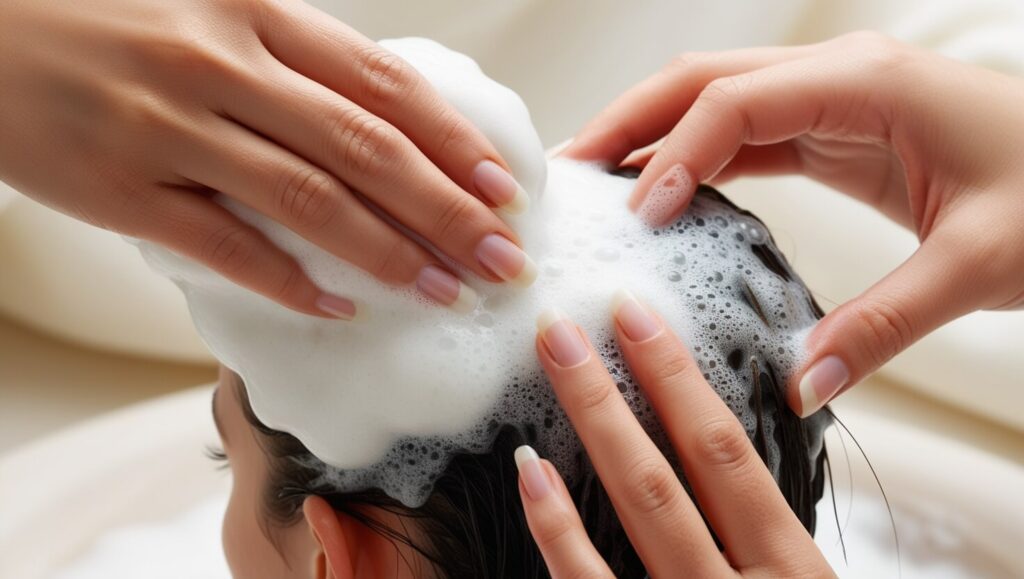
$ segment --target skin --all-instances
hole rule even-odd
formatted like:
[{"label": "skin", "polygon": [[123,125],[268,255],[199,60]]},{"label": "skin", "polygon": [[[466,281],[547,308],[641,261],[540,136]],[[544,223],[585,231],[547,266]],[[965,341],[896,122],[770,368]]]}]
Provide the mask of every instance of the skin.
[{"label": "skin", "polygon": [[[398,579],[433,576],[417,554],[402,545],[395,545],[346,516],[336,512],[320,497],[308,497],[304,503],[302,519],[290,526],[284,527],[264,522],[259,509],[268,470],[267,459],[254,431],[244,417],[235,387],[223,371],[213,399],[213,414],[232,476],[232,488],[222,527],[222,539],[225,556],[233,577],[241,579],[353,579],[391,577]],[[397,529],[403,523],[395,516],[375,509],[373,516]]]},{"label": "skin", "polygon": [[[809,336],[802,385],[821,360],[834,359],[831,383],[823,384],[819,406],[875,370],[917,340],[947,322],[977,310],[1017,309],[1024,305],[1024,169],[1019,157],[1024,129],[1024,80],[946,59],[874,33],[860,32],[811,46],[759,48],[716,53],[687,53],[613,102],[583,129],[563,154],[580,159],[646,165],[629,205],[637,211],[665,173],[678,166],[681,186],[665,211],[646,217],[656,225],[685,210],[699,181],[722,182],[741,175],[803,174],[870,205],[916,233],[921,241],[919,249],[901,266],[854,299],[829,313]],[[804,416],[817,408],[804,408],[797,383],[790,386],[790,405]]]},{"label": "skin", "polygon": [[[219,192],[275,219],[317,245],[390,284],[410,285],[426,265],[444,266],[415,236],[488,281],[501,281],[475,258],[473,248],[490,233],[518,242],[514,233],[491,209],[475,186],[474,169],[486,159],[508,172],[508,166],[481,133],[450,106],[408,64],[340,22],[298,0],[87,0],[60,4],[14,0],[0,5],[0,178],[43,204],[98,227],[161,243],[290,308],[313,315],[330,316],[316,304],[322,293],[290,257],[209,198]],[[368,207],[367,202],[410,231],[401,231]]]},{"label": "skin", "polygon": [[[829,577],[835,575],[791,509],[736,418],[705,380],[689,351],[661,319],[636,300],[615,309],[616,335],[625,358],[668,433],[705,516],[725,547],[720,553],[695,503],[691,500],[666,459],[641,427],[581,328],[564,318],[539,333],[537,352],[561,404],[576,429],[626,531],[652,578],[677,577],[684,568],[687,576],[802,577]],[[551,463],[542,459],[540,475],[548,487],[522,475],[532,467],[520,463],[520,490],[530,529],[554,578],[614,577],[589,540],[564,483]],[[550,344],[577,340],[584,358],[567,366]]]}]

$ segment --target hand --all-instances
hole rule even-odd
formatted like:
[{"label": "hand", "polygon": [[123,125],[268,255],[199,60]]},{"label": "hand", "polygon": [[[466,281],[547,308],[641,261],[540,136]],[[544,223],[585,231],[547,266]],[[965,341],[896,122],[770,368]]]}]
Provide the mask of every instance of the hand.
[{"label": "hand", "polygon": [[917,232],[922,245],[904,264],[858,297],[825,316],[807,340],[808,361],[788,394],[791,407],[805,417],[935,328],[974,310],[1020,308],[1024,303],[1024,169],[1019,157],[1024,144],[1024,80],[961,64],[871,33],[857,33],[816,45],[686,55],[621,96],[587,126],[563,154],[583,159],[646,165],[629,205],[653,225],[666,223],[686,208],[699,181],[721,182],[740,175],[803,174],[852,196]]},{"label": "hand", "polygon": [[[559,401],[579,435],[624,528],[651,577],[708,576],[834,576],[828,564],[788,504],[736,418],[708,384],[688,350],[662,321],[627,293],[617,302],[614,314],[618,343],[626,360],[664,426],[703,511],[726,550],[721,554],[699,512],[663,455],[641,427],[583,332],[570,320],[558,314],[542,316],[536,348]],[[591,544],[566,487],[551,463],[540,460],[528,446],[515,452],[520,471],[520,490],[529,527],[553,577],[609,577],[613,576]]]},{"label": "hand", "polygon": [[231,2],[138,0],[91,0],[65,3],[3,2],[0,10],[0,178],[43,203],[88,223],[165,245],[288,307],[314,315],[352,317],[355,305],[348,297],[324,295],[291,258],[209,198],[220,191],[276,220],[311,241],[389,284],[414,284],[437,301],[452,303],[463,286],[429,251],[367,207],[368,202],[470,270],[492,281],[516,278],[516,265],[526,263],[514,233],[487,205],[518,206],[524,197],[495,148],[403,61],[336,20],[299,1],[241,0]]}]

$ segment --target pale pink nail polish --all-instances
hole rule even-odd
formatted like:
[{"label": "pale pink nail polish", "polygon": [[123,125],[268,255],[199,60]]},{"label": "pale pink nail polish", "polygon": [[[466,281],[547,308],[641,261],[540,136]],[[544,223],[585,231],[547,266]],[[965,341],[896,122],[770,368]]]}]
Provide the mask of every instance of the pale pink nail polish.
[{"label": "pale pink nail polish", "polygon": [[500,209],[512,214],[518,214],[523,212],[528,208],[529,199],[525,191],[511,175],[495,162],[489,160],[485,160],[480,162],[474,170],[473,177],[473,182],[478,192]]},{"label": "pale pink nail polish", "polygon": [[823,358],[812,365],[802,378],[799,384],[799,390],[801,401],[801,417],[805,418],[817,411],[830,401],[832,397],[849,382],[850,374],[848,367],[838,356],[831,355]]},{"label": "pale pink nail polish", "polygon": [[505,281],[521,287],[528,287],[536,279],[537,271],[536,265],[520,248],[503,236],[498,234],[488,234],[478,245],[475,252],[477,260],[486,268],[500,278]]},{"label": "pale pink nail polish", "polygon": [[655,336],[662,330],[659,323],[631,292],[624,290],[620,290],[615,295],[612,302],[613,314],[628,339],[634,342],[643,342]]},{"label": "pale pink nail polish", "polygon": [[515,462],[527,494],[530,499],[536,501],[544,498],[553,490],[551,482],[535,450],[531,446],[524,445],[517,448],[514,454]]},{"label": "pale pink nail polish", "polygon": [[583,363],[590,357],[590,351],[580,334],[576,326],[564,313],[556,309],[551,309],[541,314],[537,321],[538,332],[555,362],[563,368],[570,368]]},{"label": "pale pink nail polish", "polygon": [[349,299],[331,294],[323,293],[316,299],[315,304],[320,310],[332,316],[340,319],[349,321],[354,319],[357,314],[357,308],[355,303]]},{"label": "pale pink nail polish", "polygon": [[650,225],[657,227],[665,225],[679,209],[685,196],[693,191],[693,181],[681,164],[675,164],[651,187],[638,210],[638,215]]},{"label": "pale pink nail polish", "polygon": [[452,274],[435,265],[427,265],[421,269],[416,282],[417,288],[431,299],[456,311],[467,313],[475,309],[478,299],[475,291],[464,284]]}]

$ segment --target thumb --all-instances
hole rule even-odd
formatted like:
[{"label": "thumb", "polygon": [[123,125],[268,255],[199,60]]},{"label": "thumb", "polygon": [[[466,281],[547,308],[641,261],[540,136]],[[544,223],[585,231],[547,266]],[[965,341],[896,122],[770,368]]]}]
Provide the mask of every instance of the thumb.
[{"label": "thumb", "polygon": [[788,389],[789,404],[800,417],[806,417],[820,409],[833,398],[870,374],[916,341],[942,325],[977,308],[978,276],[964,250],[969,245],[957,243],[952,237],[934,232],[912,256],[894,271],[860,295],[825,316],[812,331],[806,342],[807,361]]}]

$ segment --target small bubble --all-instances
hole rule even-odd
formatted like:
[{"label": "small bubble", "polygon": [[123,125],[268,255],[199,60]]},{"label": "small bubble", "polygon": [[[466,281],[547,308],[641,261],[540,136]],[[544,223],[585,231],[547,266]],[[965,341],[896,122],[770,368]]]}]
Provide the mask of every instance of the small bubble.
[{"label": "small bubble", "polygon": [[678,265],[684,265],[686,262],[686,258],[684,254],[680,252],[678,252],[673,255],[673,262]]},{"label": "small bubble", "polygon": [[668,276],[668,280],[672,282],[678,282],[682,280],[682,276],[679,272],[673,271],[674,272],[670,272]]}]

